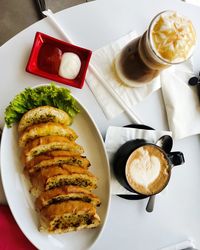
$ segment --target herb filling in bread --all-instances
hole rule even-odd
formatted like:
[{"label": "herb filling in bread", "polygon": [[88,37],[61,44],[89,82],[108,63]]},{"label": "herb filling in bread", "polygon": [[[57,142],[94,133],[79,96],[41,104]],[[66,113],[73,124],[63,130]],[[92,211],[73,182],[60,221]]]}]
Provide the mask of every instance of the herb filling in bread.
[{"label": "herb filling in bread", "polygon": [[96,207],[100,205],[101,201],[97,195],[91,193],[97,186],[97,177],[91,173],[88,169],[90,162],[87,157],[82,155],[84,151],[83,147],[75,142],[78,136],[74,130],[68,126],[72,123],[72,118],[65,111],[49,106],[41,106],[28,111],[22,117],[19,123],[18,129],[19,135],[19,145],[21,149],[21,160],[24,165],[24,172],[29,179],[32,186],[30,189],[31,194],[36,197],[35,202],[35,208],[39,215],[40,225],[38,230],[50,233],[61,233],[75,231],[87,228],[94,228],[100,225],[100,219],[96,211]]}]

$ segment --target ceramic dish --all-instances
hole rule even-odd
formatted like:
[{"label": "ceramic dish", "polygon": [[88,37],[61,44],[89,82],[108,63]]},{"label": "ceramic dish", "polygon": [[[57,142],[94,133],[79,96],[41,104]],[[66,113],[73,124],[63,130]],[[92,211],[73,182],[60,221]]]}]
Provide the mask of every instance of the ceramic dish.
[{"label": "ceramic dish", "polygon": [[[35,38],[29,59],[26,67],[26,71],[33,74],[49,79],[55,81],[71,86],[78,88],[82,88],[83,86],[87,70],[92,52],[90,50],[80,47],[74,45],[57,39],[40,32],[37,32]],[[76,78],[74,79],[69,79],[62,77],[55,73],[51,73],[40,67],[39,66],[39,56],[44,45],[49,45],[59,50],[61,54],[65,53],[66,52],[71,52],[77,54],[80,59],[81,63],[81,67],[79,72]],[[52,57],[51,59],[49,55],[46,55],[48,57],[47,60],[52,60],[56,59],[57,56]],[[44,58],[46,53],[41,53]]]},{"label": "ceramic dish", "polygon": [[17,141],[18,138],[16,125],[9,129],[5,126],[2,134],[1,159],[1,167],[2,181],[7,200],[13,215],[20,228],[26,236],[38,249],[51,250],[65,249],[72,250],[85,250],[92,246],[99,236],[105,224],[109,208],[110,194],[110,176],[108,160],[106,154],[102,138],[93,120],[82,105],[78,101],[81,111],[75,118],[72,127],[77,133],[79,137],[76,142],[84,147],[86,156],[87,156],[91,163],[90,171],[98,177],[98,188],[94,191],[100,198],[102,202],[101,206],[97,210],[98,213],[101,219],[101,224],[98,228],[92,229],[88,229],[77,232],[66,233],[59,235],[54,235],[38,232],[38,216],[35,211],[32,197],[29,193],[29,185],[23,174],[23,169],[19,157],[19,149]]}]

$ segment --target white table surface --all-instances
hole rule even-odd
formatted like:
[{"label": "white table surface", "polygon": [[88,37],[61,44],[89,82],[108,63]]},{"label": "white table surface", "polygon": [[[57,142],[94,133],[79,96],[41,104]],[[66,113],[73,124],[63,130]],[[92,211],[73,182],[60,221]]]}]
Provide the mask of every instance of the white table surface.
[{"label": "white table surface", "polygon": [[[154,250],[191,238],[195,241],[196,247],[200,249],[200,168],[199,164],[200,160],[200,146],[199,135],[174,142],[174,150],[181,150],[185,155],[186,163],[182,166],[178,167],[174,170],[169,184],[167,190],[156,198],[156,205],[153,213],[147,213],[145,210],[147,200],[135,201],[124,200],[116,196],[112,196],[110,209],[108,219],[103,232],[93,248],[96,250],[109,249],[122,250],[120,249],[149,250]],[[64,10],[56,14],[57,19],[76,44],[94,50],[107,44],[132,30],[142,33],[146,28],[151,19],[159,12],[168,9],[174,9],[189,17],[193,22],[197,31],[197,35],[199,38],[200,28],[200,8],[185,3],[178,0],[153,0],[149,1],[143,0],[102,0],[100,1],[94,1]],[[36,31],[40,31],[61,39],[63,39],[62,35],[55,29],[51,22],[47,18],[36,23],[20,33],[5,44],[0,49],[0,109],[1,125],[3,125],[3,114],[5,108],[15,95],[26,87],[49,82],[48,80],[26,73],[25,68]],[[146,99],[141,103],[135,106],[134,110],[143,121],[148,125],[161,130],[168,128],[165,111],[160,90]],[[102,112],[88,86],[85,84],[82,90],[70,88],[72,92],[82,103],[88,110],[94,119],[103,135],[104,136],[109,125],[125,125],[131,123],[125,113],[112,120],[108,121]],[[194,57],[196,69],[200,66],[200,46],[199,43]]]}]

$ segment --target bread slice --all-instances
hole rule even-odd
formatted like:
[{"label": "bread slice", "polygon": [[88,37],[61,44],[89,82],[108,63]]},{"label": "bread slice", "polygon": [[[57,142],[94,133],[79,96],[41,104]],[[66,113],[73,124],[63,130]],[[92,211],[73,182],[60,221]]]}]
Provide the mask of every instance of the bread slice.
[{"label": "bread slice", "polygon": [[95,195],[91,193],[87,189],[79,187],[80,186],[62,186],[64,187],[54,188],[53,189],[46,191],[42,192],[38,198],[36,199],[35,204],[36,210],[39,211],[43,208],[49,205],[59,203],[63,201],[74,200],[81,200],[85,202],[88,202],[94,205],[95,206],[100,206],[100,198]]},{"label": "bread slice", "polygon": [[[59,157],[64,156],[73,156],[78,155],[76,156],[80,155],[80,152],[77,152],[77,155],[76,152],[71,152],[64,150],[56,150],[54,151],[50,151],[45,153],[45,156],[52,157],[56,157],[61,156]],[[41,156],[44,155],[43,153]]]},{"label": "bread slice", "polygon": [[19,123],[18,128],[18,132],[20,133],[28,127],[34,124],[48,122],[54,122],[62,124],[69,125],[72,123],[72,118],[64,111],[54,107],[50,106],[41,106],[30,110],[23,115]]},{"label": "bread slice", "polygon": [[81,167],[82,168],[87,170],[90,165],[90,163],[88,159],[84,156],[77,155],[73,156],[62,156],[52,157],[44,155],[39,155],[26,164],[24,168],[25,173],[29,175],[30,174],[40,169],[55,165],[57,165],[61,166],[64,164]]},{"label": "bread slice", "polygon": [[24,147],[26,144],[26,143],[39,137],[50,136],[48,135],[55,136],[62,136],[66,137],[71,141],[75,140],[78,137],[74,130],[68,126],[57,123],[49,122],[45,123],[35,124],[28,127],[20,134],[19,139],[19,145],[20,147]]},{"label": "bread slice", "polygon": [[35,172],[34,173],[30,175],[30,180],[32,184],[32,187],[31,192],[34,196],[38,196],[42,191],[64,186],[70,185],[83,187],[90,191],[96,188],[97,186],[97,177],[96,177],[90,172],[80,167],[67,165],[62,165],[62,167],[60,166],[51,166],[47,168],[43,168],[39,171]]},{"label": "bread slice", "polygon": [[94,228],[100,225],[100,219],[96,212],[96,210],[95,206],[90,203],[85,202],[81,201],[66,201],[61,203],[55,204],[53,204],[42,209],[40,213],[40,226],[39,230],[44,231],[50,233],[61,233],[75,231],[86,228]]},{"label": "bread slice", "polygon": [[29,161],[26,161],[26,157],[22,152],[21,157],[21,161],[22,161],[24,165],[28,165],[28,168],[32,168],[35,165],[39,163],[44,160],[48,160],[53,158],[54,157],[58,157],[75,156],[80,156],[83,152],[84,154],[84,150],[82,147],[82,150],[72,150],[72,148],[71,147],[71,151],[67,150],[58,150],[48,151],[43,154],[41,154],[37,156],[33,157],[33,159]]},{"label": "bread slice", "polygon": [[22,158],[23,162],[27,162],[31,160],[36,156],[40,155],[41,154],[45,154],[46,152],[58,150],[64,150],[80,154],[84,152],[83,148],[79,145],[73,141],[71,141],[67,138],[62,136],[46,136],[44,137],[40,137],[29,142],[26,145],[23,149],[22,152]]}]

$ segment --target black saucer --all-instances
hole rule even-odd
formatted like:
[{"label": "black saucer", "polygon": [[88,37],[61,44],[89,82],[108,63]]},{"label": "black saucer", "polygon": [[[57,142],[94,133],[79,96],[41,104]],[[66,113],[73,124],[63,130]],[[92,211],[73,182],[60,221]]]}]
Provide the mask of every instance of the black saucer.
[{"label": "black saucer", "polygon": [[[121,195],[117,195],[118,197],[129,200],[138,200],[147,198],[150,196],[140,195],[142,194],[132,193],[134,194]],[[146,125],[140,124],[129,124],[131,125],[127,125],[123,127],[135,128],[149,130],[154,130],[153,128]]]}]

